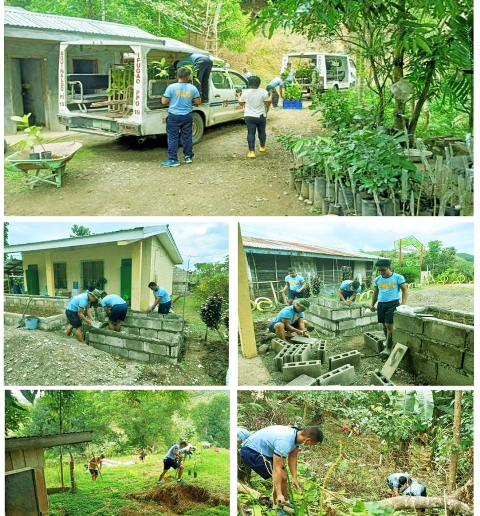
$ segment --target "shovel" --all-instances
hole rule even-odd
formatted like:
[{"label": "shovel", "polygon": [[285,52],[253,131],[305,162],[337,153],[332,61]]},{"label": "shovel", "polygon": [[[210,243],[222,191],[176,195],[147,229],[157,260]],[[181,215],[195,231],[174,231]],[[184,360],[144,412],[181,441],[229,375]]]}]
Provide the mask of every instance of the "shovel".
[{"label": "shovel", "polygon": [[25,326],[25,315],[26,313],[31,300],[33,299],[33,297],[29,297],[22,315],[22,317],[19,324],[18,324],[17,328],[20,328]]}]

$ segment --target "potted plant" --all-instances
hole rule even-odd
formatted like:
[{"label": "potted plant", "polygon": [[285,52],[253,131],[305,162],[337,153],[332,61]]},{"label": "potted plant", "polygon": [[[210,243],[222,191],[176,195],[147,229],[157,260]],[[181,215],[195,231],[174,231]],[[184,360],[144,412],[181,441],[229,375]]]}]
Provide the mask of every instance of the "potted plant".
[{"label": "potted plant", "polygon": [[302,85],[295,83],[288,83],[285,87],[283,94],[283,109],[302,109],[302,101],[303,89]]},{"label": "potted plant", "polygon": [[[18,145],[21,150],[28,148],[30,149],[30,154],[29,156],[31,160],[47,159],[51,159],[52,155],[51,151],[46,151],[43,145],[45,141],[41,133],[43,128],[41,127],[29,124],[29,118],[31,113],[21,116],[11,116],[11,120],[15,121],[23,130],[26,135],[24,139],[19,141]],[[35,152],[34,149],[35,145],[40,145],[43,150],[41,153]]]}]

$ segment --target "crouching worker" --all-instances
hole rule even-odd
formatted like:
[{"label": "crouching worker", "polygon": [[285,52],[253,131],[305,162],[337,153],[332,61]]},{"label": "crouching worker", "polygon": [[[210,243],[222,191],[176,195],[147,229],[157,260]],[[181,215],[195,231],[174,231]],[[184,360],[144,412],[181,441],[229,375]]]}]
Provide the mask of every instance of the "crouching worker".
[{"label": "crouching worker", "polygon": [[387,477],[387,482],[388,486],[392,491],[392,496],[399,496],[402,490],[403,490],[407,487],[407,483],[410,478],[410,474],[405,472],[406,473],[393,473]]},{"label": "crouching worker", "polygon": [[182,462],[182,456],[180,450],[184,449],[189,444],[185,441],[182,441],[178,444],[172,445],[165,456],[163,460],[164,465],[164,469],[158,478],[157,485],[160,485],[164,483],[163,479],[167,471],[171,468],[178,470],[177,483],[179,484],[183,484],[186,482],[180,477],[182,477],[184,466],[181,462]]},{"label": "crouching worker", "polygon": [[101,297],[101,304],[104,309],[105,315],[108,319],[108,328],[112,331],[120,332],[121,327],[121,323],[125,320],[128,308],[127,303],[120,296],[113,294],[108,295],[106,292],[102,292]]},{"label": "crouching worker", "polygon": [[101,474],[101,470],[103,462],[103,460],[105,457],[103,454],[97,457],[93,456],[90,460],[88,466],[89,471],[91,475],[92,481],[94,481],[95,482],[97,478],[99,473]]},{"label": "crouching worker", "polygon": [[99,300],[101,294],[99,290],[95,289],[91,292],[87,292],[78,295],[71,299],[67,307],[65,312],[68,322],[66,333],[69,337],[75,328],[75,334],[78,341],[85,344],[86,343],[83,338],[82,327],[82,321],[89,325],[92,325],[92,316],[90,306],[91,303]]},{"label": "crouching worker", "polygon": [[348,305],[352,302],[354,302],[357,294],[361,292],[361,287],[359,281],[355,280],[344,280],[341,284],[337,292],[340,300],[343,304]]},{"label": "crouching worker", "polygon": [[305,299],[295,300],[293,305],[283,308],[270,323],[269,327],[269,331],[274,333],[279,338],[283,340],[295,334],[310,337],[306,331],[307,325],[308,324],[303,311],[310,309],[310,302]]},{"label": "crouching worker", "polygon": [[[284,462],[286,459],[291,475],[291,484],[296,490],[300,490],[297,475],[298,452],[301,446],[312,446],[323,441],[323,434],[319,427],[311,426],[300,429],[293,427],[279,425],[263,428],[253,433],[242,443],[241,454],[242,461],[264,479],[273,478],[273,504],[292,506],[288,499],[287,480],[287,474],[284,467]],[[287,515],[281,507],[277,507],[277,516],[283,516]]]}]

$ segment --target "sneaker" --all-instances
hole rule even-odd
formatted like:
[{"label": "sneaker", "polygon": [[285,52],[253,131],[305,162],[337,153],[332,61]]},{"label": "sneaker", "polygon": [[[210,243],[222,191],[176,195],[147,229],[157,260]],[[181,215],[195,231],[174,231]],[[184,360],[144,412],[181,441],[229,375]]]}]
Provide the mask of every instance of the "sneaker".
[{"label": "sneaker", "polygon": [[253,151],[249,151],[247,155],[248,158],[255,158],[255,152]]},{"label": "sneaker", "polygon": [[259,148],[259,152],[266,152],[267,150],[266,146],[260,146]]},{"label": "sneaker", "polygon": [[184,163],[189,164],[193,163],[193,159],[190,157],[185,157],[184,159]]},{"label": "sneaker", "polygon": [[288,516],[286,512],[282,509],[281,508],[277,508],[276,511],[277,516]]},{"label": "sneaker", "polygon": [[166,481],[161,480],[163,481],[157,481],[157,485],[161,485]]},{"label": "sneaker", "polygon": [[179,161],[171,160],[167,160],[163,162],[161,162],[161,166],[164,167],[177,167],[181,164],[180,163]]},{"label": "sneaker", "polygon": [[182,479],[178,479],[177,482],[177,484],[186,484],[186,481]]}]

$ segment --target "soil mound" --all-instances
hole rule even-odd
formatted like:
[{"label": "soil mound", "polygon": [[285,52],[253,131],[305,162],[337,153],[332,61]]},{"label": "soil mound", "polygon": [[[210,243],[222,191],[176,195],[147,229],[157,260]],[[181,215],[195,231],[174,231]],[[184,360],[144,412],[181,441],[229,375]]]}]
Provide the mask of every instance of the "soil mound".
[{"label": "soil mound", "polygon": [[176,484],[161,486],[149,492],[134,497],[143,501],[154,501],[158,503],[162,506],[162,511],[171,514],[183,514],[192,509],[200,504],[206,507],[213,507],[222,505],[228,507],[230,502],[229,496],[219,493],[212,493],[207,489],[202,486],[194,485]]}]

